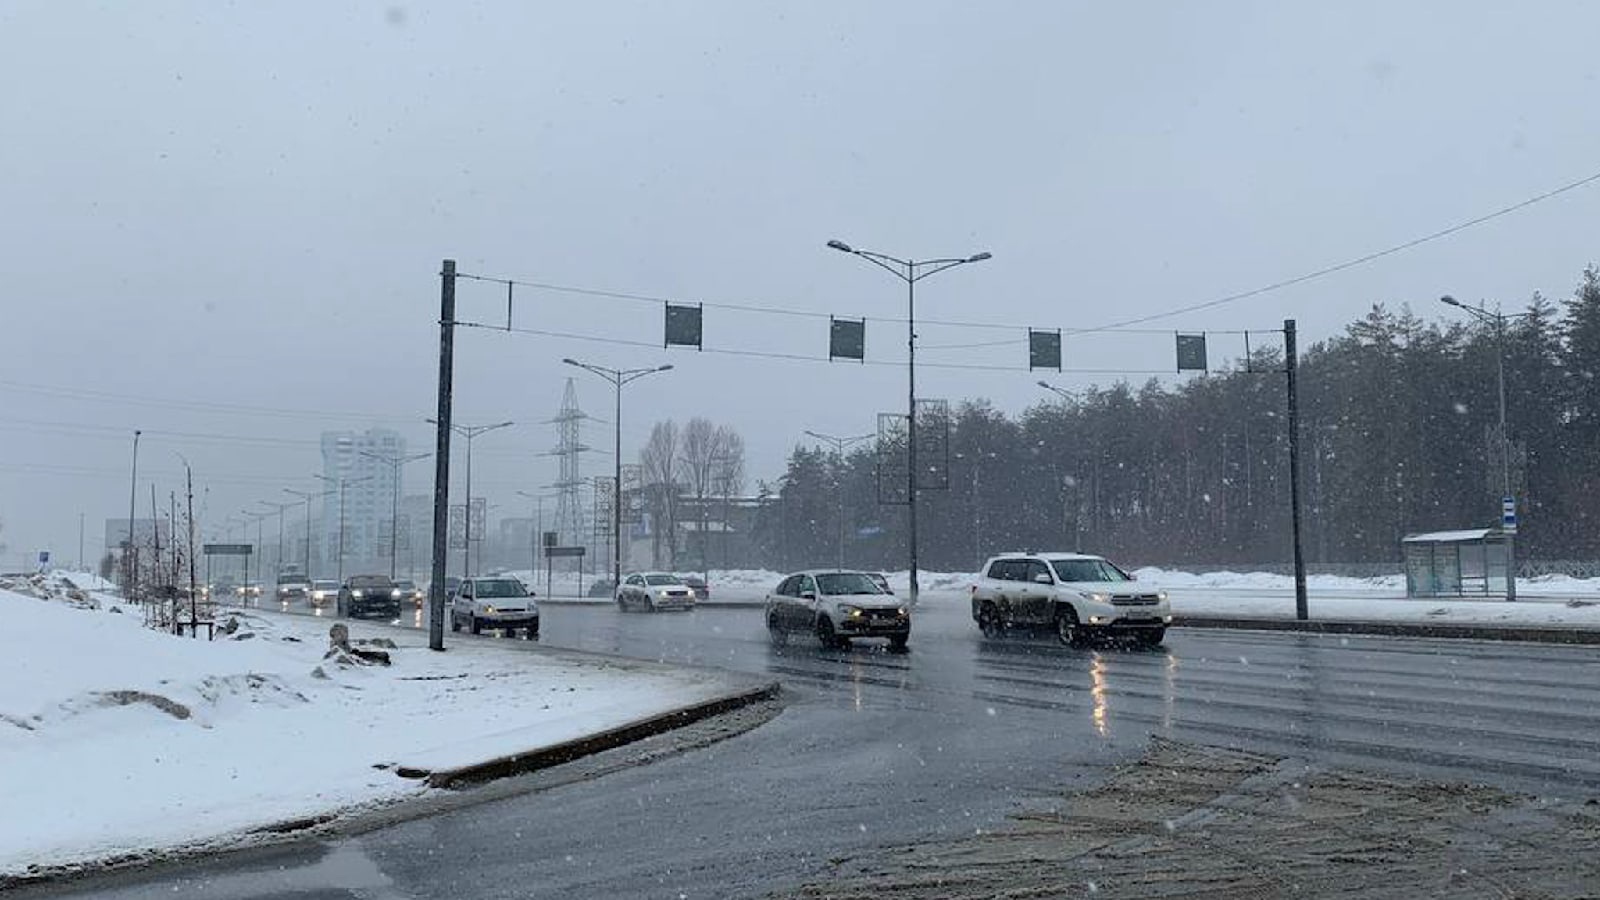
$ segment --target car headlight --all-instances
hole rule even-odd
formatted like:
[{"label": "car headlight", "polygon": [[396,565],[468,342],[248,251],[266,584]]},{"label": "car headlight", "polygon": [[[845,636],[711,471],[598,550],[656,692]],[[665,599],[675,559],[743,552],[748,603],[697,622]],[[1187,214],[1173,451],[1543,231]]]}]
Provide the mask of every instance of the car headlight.
[{"label": "car headlight", "polygon": [[351,593],[352,598],[359,599],[363,597],[363,591],[359,590],[352,590]]},{"label": "car headlight", "polygon": [[1096,602],[1106,602],[1106,595],[1095,592],[1078,592],[1081,598]]},{"label": "car headlight", "polygon": [[1157,597],[1158,601],[1165,601],[1168,599],[1168,595],[1166,591],[1162,590],[1157,592]]},{"label": "car headlight", "polygon": [[489,605],[485,607],[485,614],[494,614],[498,611],[496,609],[493,605]]},{"label": "car headlight", "polygon": [[860,607],[849,605],[842,605],[838,608],[842,614],[848,617],[854,618],[862,616],[864,611]]},{"label": "car headlight", "polygon": [[398,588],[391,590],[391,597],[398,600],[401,596],[401,592]]},{"label": "car headlight", "polygon": [[909,616],[909,608],[905,606],[900,606],[897,611],[898,615],[903,618]]}]

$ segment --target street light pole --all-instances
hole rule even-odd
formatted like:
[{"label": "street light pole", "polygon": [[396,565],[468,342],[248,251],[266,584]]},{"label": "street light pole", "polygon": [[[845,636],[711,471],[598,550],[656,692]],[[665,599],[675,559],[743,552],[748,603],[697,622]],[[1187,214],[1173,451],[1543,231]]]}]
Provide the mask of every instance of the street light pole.
[{"label": "street light pole", "polygon": [[392,502],[391,507],[391,540],[389,557],[391,562],[389,577],[392,582],[396,576],[397,554],[397,537],[399,482],[400,469],[406,463],[423,459],[433,455],[425,452],[402,457],[383,455],[363,450],[358,452],[362,455],[387,464],[391,467]]},{"label": "street light pole", "polygon": [[316,473],[314,477],[334,485],[339,497],[339,520],[337,544],[337,580],[343,585],[343,567],[346,545],[345,537],[346,531],[346,492],[349,485],[372,480],[372,476],[364,476],[356,479],[332,478]]},{"label": "street light pole", "polygon": [[622,551],[620,526],[622,495],[621,476],[622,388],[630,382],[651,374],[671,370],[674,366],[667,364],[656,367],[623,370],[604,367],[581,362],[571,358],[564,358],[563,363],[584,369],[603,378],[615,387],[614,476],[612,505],[612,555],[613,591],[620,583]]},{"label": "street light pole", "polygon": [[299,498],[305,503],[306,513],[305,554],[304,560],[305,566],[305,576],[308,581],[313,577],[310,564],[312,539],[312,528],[311,505],[313,499],[330,496],[335,491],[331,490],[320,492],[305,492],[285,487],[284,491]]},{"label": "street light pole", "polygon": [[[1505,370],[1506,340],[1506,319],[1527,316],[1525,312],[1508,316],[1498,307],[1492,312],[1480,306],[1474,307],[1465,305],[1448,294],[1440,298],[1441,302],[1463,310],[1482,323],[1494,325],[1496,336],[1497,364],[1498,416],[1501,443],[1502,467],[1502,516],[1504,516],[1504,504],[1509,502],[1515,510],[1515,498],[1512,492],[1510,465],[1511,446],[1507,422]],[[1507,556],[1506,569],[1507,601],[1516,601],[1514,554],[1514,537],[1508,533],[1506,537]]]},{"label": "street light pole", "polygon": [[[471,508],[472,502],[471,485],[472,443],[475,437],[490,431],[513,426],[512,420],[489,425],[467,426],[451,423],[449,427],[451,431],[466,438],[467,444],[465,471],[466,487],[466,498],[464,508],[465,534],[462,578],[471,577]],[[439,421],[429,417],[426,422],[437,426]]]},{"label": "street light pole", "polygon": [[918,572],[918,546],[917,483],[918,479],[915,368],[916,330],[915,325],[915,286],[918,281],[948,269],[993,258],[989,252],[981,252],[962,258],[940,258],[925,260],[902,259],[871,251],[855,248],[839,240],[828,240],[827,247],[857,256],[889,272],[906,283],[908,292],[908,343],[907,484],[910,602],[914,605],[919,595]]},{"label": "street light pole", "polygon": [[[853,444],[870,439],[875,435],[837,436],[806,429],[805,434],[832,445],[837,461],[837,466],[842,469],[844,460],[844,450]],[[845,538],[846,533],[845,510],[845,494],[842,479],[836,484],[838,525],[836,569],[843,570]]]},{"label": "street light pole", "polygon": [[[1081,481],[1077,476],[1061,474],[1063,511],[1064,515],[1063,528],[1066,528],[1065,514],[1067,510],[1067,487],[1072,487],[1072,498],[1071,517],[1073,536],[1073,551],[1081,554],[1081,521],[1082,517],[1081,490]],[[1037,386],[1053,393],[1062,399],[1064,411],[1069,405],[1078,403],[1078,397],[1072,392],[1043,380],[1038,380]]]}]

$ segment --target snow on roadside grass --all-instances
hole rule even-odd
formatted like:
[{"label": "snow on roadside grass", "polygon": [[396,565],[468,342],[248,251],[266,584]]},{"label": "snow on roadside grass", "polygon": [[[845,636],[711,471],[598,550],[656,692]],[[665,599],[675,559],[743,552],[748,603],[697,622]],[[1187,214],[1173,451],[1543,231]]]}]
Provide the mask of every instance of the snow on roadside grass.
[{"label": "snow on roadside grass", "polygon": [[399,642],[392,667],[343,668],[324,662],[328,621],[309,617],[240,615],[241,630],[211,642],[162,634],[142,628],[137,611],[94,610],[0,590],[0,652],[14,676],[0,681],[0,793],[7,813],[0,817],[0,875],[148,849],[205,843],[281,821],[329,814],[348,807],[399,800],[427,790],[378,766],[446,744],[470,754],[471,740],[522,727],[533,741],[559,742],[725,693],[731,684],[719,675],[510,646],[511,640],[454,640],[449,654],[426,651],[423,636],[352,622],[352,638],[387,637]]}]

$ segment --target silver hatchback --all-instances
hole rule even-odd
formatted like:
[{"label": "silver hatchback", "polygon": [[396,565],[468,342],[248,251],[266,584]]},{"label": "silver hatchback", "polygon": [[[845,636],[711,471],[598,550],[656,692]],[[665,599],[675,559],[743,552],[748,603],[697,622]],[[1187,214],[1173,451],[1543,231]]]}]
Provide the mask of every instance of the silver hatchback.
[{"label": "silver hatchback", "polygon": [[904,650],[908,643],[911,626],[910,610],[899,598],[887,593],[865,572],[813,570],[795,573],[784,578],[766,597],[765,608],[766,623],[773,643],[783,645],[795,633],[815,635],[823,646],[830,649],[848,647],[854,638],[886,638],[893,649]]}]

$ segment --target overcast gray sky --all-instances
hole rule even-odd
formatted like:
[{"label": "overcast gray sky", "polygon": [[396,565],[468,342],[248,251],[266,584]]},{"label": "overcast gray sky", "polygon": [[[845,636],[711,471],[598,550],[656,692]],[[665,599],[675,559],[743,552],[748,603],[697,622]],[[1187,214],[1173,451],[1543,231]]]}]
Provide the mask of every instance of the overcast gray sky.
[{"label": "overcast gray sky", "polygon": [[[903,288],[885,273],[823,247],[829,237],[903,256],[993,254],[995,259],[925,281],[918,311],[929,318],[1071,328],[1153,313],[1251,288],[1416,237],[1600,171],[1600,94],[1594,49],[1600,6],[1588,3],[749,3],[101,3],[0,1],[0,330],[0,506],[7,565],[43,546],[74,558],[79,512],[87,514],[92,555],[105,517],[125,514],[130,431],[145,428],[141,469],[167,492],[180,470],[174,450],[191,459],[215,519],[311,479],[321,429],[391,425],[425,451],[435,396],[439,260],[453,256],[465,271],[625,292],[883,318],[903,316]],[[500,501],[554,479],[549,418],[558,407],[571,355],[605,365],[676,365],[630,389],[623,430],[630,461],[654,419],[705,415],[745,434],[752,477],[773,477],[804,429],[858,434],[904,402],[903,368],[755,358],[470,330],[457,340],[457,419],[531,423],[480,441],[474,480]],[[1599,184],[1366,267],[1154,326],[1178,329],[1271,328],[1294,316],[1309,341],[1332,334],[1378,300],[1435,315],[1439,293],[1520,302],[1535,290],[1564,297],[1594,259]],[[526,291],[517,324],[599,338],[659,341],[660,307]],[[826,320],[706,311],[707,346],[823,355]],[[1041,400],[1036,373],[919,369],[919,394],[953,400],[984,396],[1012,412]],[[1068,366],[1163,370],[1172,366],[1171,336],[1103,335],[1067,340]],[[921,339],[931,346],[1017,339],[1015,347],[927,350],[926,362],[1025,364],[1022,332],[926,327]],[[502,318],[503,289],[462,283],[462,317]],[[902,330],[869,322],[868,358],[903,360]],[[584,406],[610,420],[608,389],[578,371]],[[407,491],[425,491],[431,469],[412,466]],[[1111,377],[1063,374],[1069,388]]]}]

